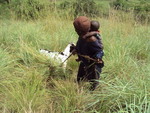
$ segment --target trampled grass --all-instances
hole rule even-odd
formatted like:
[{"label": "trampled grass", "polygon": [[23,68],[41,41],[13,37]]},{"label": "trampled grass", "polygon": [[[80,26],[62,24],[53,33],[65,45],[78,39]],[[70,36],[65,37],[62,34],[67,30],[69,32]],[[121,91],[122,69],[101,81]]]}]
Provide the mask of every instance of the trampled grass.
[{"label": "trampled grass", "polygon": [[78,64],[75,60],[76,56],[72,56],[69,60],[68,65],[68,69],[65,73],[57,66],[53,60],[50,60],[38,53],[40,48],[56,51],[62,51],[69,42],[77,42],[77,36],[73,28],[72,21],[74,20],[68,20],[61,18],[50,17],[45,19],[32,22],[9,20],[1,20],[0,27],[0,78],[0,112],[7,113],[94,113],[92,112],[101,113],[149,113],[150,111],[150,69],[150,28],[147,24],[143,26],[135,23],[131,20],[121,22],[117,19],[113,17],[108,19],[96,18],[101,24],[101,32],[104,45],[105,57],[104,55],[105,66],[101,75],[100,84],[98,88],[93,92],[88,91],[84,85],[79,88],[75,80],[77,72]]}]

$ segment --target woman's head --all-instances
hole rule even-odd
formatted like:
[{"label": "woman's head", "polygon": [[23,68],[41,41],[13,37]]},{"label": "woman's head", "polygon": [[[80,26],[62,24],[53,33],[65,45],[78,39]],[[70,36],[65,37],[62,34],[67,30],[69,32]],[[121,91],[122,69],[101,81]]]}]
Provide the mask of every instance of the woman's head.
[{"label": "woman's head", "polygon": [[83,16],[79,16],[79,17],[75,19],[73,23],[75,30],[79,36],[82,36],[88,32],[89,32],[91,25],[91,23],[90,19],[86,18],[88,17]]}]

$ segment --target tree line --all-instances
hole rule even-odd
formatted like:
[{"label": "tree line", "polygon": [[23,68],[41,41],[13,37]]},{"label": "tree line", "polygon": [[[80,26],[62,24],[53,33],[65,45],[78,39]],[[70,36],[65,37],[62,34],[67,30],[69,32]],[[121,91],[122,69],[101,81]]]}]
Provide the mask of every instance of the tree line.
[{"label": "tree line", "polygon": [[64,0],[40,0],[0,0],[0,7],[6,6],[4,7],[9,9],[6,11],[9,11],[14,12],[17,18],[29,20],[30,19],[38,19],[38,18],[48,14],[47,12],[49,11],[52,12],[57,9],[58,13],[56,13],[62,15],[67,13],[69,15],[73,15],[71,16],[75,17],[79,15],[84,15],[93,17],[95,16],[104,17],[108,17],[110,8],[114,8],[113,9],[122,11],[127,12],[133,12],[135,17],[138,21],[146,21],[150,22],[150,1],[148,0],[133,0],[135,1],[129,0],[108,0],[108,3],[110,4],[105,5],[106,3],[104,2],[105,0],[98,1],[94,0],[74,0],[70,1]]}]

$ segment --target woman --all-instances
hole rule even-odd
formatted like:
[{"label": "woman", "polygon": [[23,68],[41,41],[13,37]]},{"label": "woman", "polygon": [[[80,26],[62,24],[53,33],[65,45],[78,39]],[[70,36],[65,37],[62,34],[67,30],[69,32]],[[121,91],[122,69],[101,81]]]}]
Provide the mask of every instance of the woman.
[{"label": "woman", "polygon": [[79,16],[81,17],[76,18],[73,23],[75,30],[77,33],[79,37],[76,46],[76,50],[78,55],[78,59],[81,61],[80,64],[77,76],[77,80],[79,84],[82,81],[89,81],[91,84],[90,90],[95,90],[95,89],[99,83],[98,81],[100,77],[101,70],[104,64],[102,60],[102,46],[99,42],[99,40],[95,37],[96,32],[90,33],[91,22],[88,18],[84,16]]}]

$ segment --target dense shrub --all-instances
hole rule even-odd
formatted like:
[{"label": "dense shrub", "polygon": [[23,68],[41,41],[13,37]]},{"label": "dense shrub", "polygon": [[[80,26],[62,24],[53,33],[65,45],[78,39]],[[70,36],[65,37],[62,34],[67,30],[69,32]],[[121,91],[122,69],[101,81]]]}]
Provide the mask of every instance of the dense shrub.
[{"label": "dense shrub", "polygon": [[52,13],[64,18],[65,17],[74,18],[78,16],[83,15],[91,17],[109,17],[111,12],[110,11],[111,8],[118,9],[116,10],[121,10],[121,12],[129,12],[134,13],[134,17],[136,21],[139,21],[143,23],[147,23],[150,22],[150,4],[149,0],[112,0],[106,0],[108,1],[102,0],[101,1],[95,0],[69,0],[71,1],[64,0],[60,0],[52,2],[53,1],[47,0],[0,0],[0,18],[11,18],[12,13],[13,15],[13,17],[17,17],[17,19],[24,19],[26,20],[42,18]]},{"label": "dense shrub", "polygon": [[18,18],[29,20],[30,19],[38,19],[39,17],[44,15],[45,14],[45,10],[49,9],[48,8],[47,0],[42,1],[38,0],[21,0],[23,1],[17,0],[15,0],[10,3],[10,8],[13,9],[13,10]]},{"label": "dense shrub", "polygon": [[0,3],[5,3],[9,4],[11,0],[0,0]]},{"label": "dense shrub", "polygon": [[5,3],[7,1],[3,0],[0,0],[0,3]]},{"label": "dense shrub", "polygon": [[[95,1],[91,0],[76,0],[72,2],[70,1],[64,1],[61,3],[59,7],[61,10],[70,11],[69,14],[71,14],[75,17],[79,16],[84,15],[92,17],[98,16],[102,16],[104,14],[105,16],[107,11],[108,13],[108,9],[107,9],[104,7],[102,6],[105,4],[96,3]],[[72,10],[69,10],[70,9]]]},{"label": "dense shrub", "polygon": [[96,4],[93,0],[76,0],[74,4],[73,3],[74,9],[74,15],[75,17],[79,15],[81,15],[94,16],[99,14],[99,12],[98,8]]},{"label": "dense shrub", "polygon": [[67,9],[71,7],[72,3],[68,1],[65,1],[61,3],[60,6],[61,9]]},{"label": "dense shrub", "polygon": [[4,2],[5,3],[0,3],[0,19],[6,19],[10,18],[11,13],[9,8],[7,4]]},{"label": "dense shrub", "polygon": [[143,23],[146,22],[150,22],[150,15],[149,17],[150,13],[150,2],[147,0],[138,0],[134,1],[124,0],[117,0],[113,2],[112,5],[115,9],[120,10],[126,11],[127,12],[132,11],[134,12],[135,20],[139,21]]},{"label": "dense shrub", "polygon": [[141,1],[139,4],[135,5],[134,10],[136,16],[136,20],[143,22],[142,21],[150,22],[150,1],[149,3],[145,1]]}]

